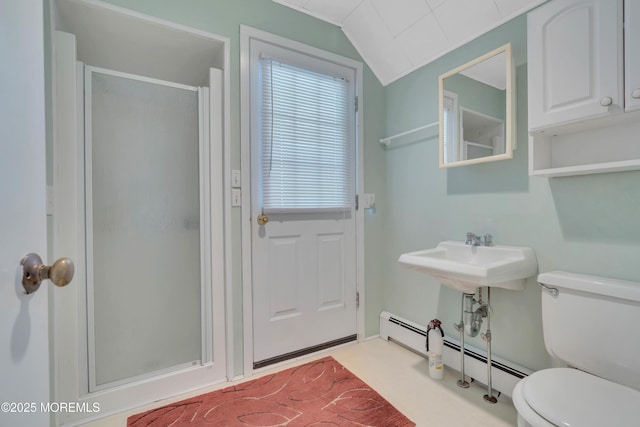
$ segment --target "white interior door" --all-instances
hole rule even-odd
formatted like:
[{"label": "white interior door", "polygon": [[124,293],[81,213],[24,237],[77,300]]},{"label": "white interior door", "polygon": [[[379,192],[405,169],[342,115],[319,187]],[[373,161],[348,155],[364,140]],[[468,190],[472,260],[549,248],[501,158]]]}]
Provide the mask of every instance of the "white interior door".
[{"label": "white interior door", "polygon": [[356,211],[355,207],[356,169],[356,126],[354,70],[327,64],[323,61],[267,43],[251,41],[251,93],[261,93],[251,103],[251,210],[253,341],[253,360],[255,368],[322,347],[357,339],[356,252]]},{"label": "white interior door", "polygon": [[43,2],[39,0],[5,0],[0,3],[0,56],[3,64],[0,68],[0,184],[0,296],[0,377],[2,381],[0,388],[0,402],[5,402],[0,409],[0,426],[49,426],[49,413],[41,410],[41,404],[49,403],[48,283],[43,283],[37,292],[26,295],[21,283],[22,273],[21,258],[28,253],[37,252],[47,262],[46,219],[44,64],[43,33]]}]

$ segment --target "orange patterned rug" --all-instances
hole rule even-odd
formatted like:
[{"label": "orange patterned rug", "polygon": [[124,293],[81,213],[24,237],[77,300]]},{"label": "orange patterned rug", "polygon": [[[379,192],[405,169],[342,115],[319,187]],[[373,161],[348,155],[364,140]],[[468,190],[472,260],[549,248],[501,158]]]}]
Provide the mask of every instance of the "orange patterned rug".
[{"label": "orange patterned rug", "polygon": [[413,423],[370,387],[331,357],[322,359],[230,387],[171,404],[129,417],[127,427],[232,426],[346,426],[414,427]]}]

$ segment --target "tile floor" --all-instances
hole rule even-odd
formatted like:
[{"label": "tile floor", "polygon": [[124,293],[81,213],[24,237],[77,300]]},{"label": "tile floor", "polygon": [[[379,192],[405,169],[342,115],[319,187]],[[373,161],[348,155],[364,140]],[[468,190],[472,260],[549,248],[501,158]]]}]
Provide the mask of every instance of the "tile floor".
[{"label": "tile floor", "polygon": [[[443,381],[438,381],[430,379],[426,359],[394,343],[377,338],[362,343],[349,345],[329,350],[280,365],[277,369],[282,369],[328,355],[332,356],[373,388],[420,427],[491,427],[516,426],[516,411],[510,399],[506,396],[499,396],[497,405],[488,404],[482,399],[487,390],[480,384],[472,383],[470,389],[460,389],[456,384],[459,373],[447,367]],[[212,388],[179,396],[119,414],[84,424],[85,427],[125,427],[127,416],[175,401],[184,399],[230,385],[226,383]],[[258,372],[256,376],[268,373],[273,370],[267,368]]]}]

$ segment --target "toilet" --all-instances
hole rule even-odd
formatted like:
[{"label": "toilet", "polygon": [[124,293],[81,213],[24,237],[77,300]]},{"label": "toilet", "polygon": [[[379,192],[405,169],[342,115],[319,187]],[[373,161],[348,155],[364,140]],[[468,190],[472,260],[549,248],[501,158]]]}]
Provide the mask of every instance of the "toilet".
[{"label": "toilet", "polygon": [[631,282],[559,271],[539,274],[538,281],[542,288],[542,315],[544,340],[547,351],[553,356],[572,367],[540,370],[521,380],[514,389],[512,396],[513,402],[518,412],[518,427],[579,426],[625,426],[640,425],[640,293],[640,283]]}]

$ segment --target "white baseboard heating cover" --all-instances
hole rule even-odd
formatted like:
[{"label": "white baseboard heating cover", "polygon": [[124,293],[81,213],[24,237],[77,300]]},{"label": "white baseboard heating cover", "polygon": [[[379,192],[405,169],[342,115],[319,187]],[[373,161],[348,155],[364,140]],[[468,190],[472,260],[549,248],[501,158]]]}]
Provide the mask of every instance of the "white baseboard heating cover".
[{"label": "white baseboard heating cover", "polygon": [[[380,337],[386,340],[390,339],[411,349],[427,357],[425,345],[427,330],[425,326],[414,323],[388,312],[384,311],[380,315]],[[492,388],[511,397],[514,386],[522,379],[531,374],[531,370],[492,355]],[[465,374],[482,384],[487,384],[487,364],[486,351],[465,344]],[[460,370],[460,341],[445,335],[444,344],[443,363],[448,366],[458,371]]]}]

